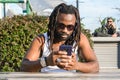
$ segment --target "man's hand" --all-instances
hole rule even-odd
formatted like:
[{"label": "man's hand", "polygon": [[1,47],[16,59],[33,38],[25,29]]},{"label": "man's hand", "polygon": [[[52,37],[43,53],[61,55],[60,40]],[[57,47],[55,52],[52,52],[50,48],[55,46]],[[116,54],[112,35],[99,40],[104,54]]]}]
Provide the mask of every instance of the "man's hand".
[{"label": "man's hand", "polygon": [[116,28],[115,23],[113,23],[111,24],[113,28]]},{"label": "man's hand", "polygon": [[76,55],[73,53],[70,60],[68,61],[66,66],[63,68],[66,70],[76,70],[77,69],[77,65],[78,61],[76,59]]},{"label": "man's hand", "polygon": [[[66,62],[72,57],[68,56],[67,57],[67,52],[65,51],[54,51],[47,57],[47,61],[48,65],[52,66],[56,65],[62,68],[64,67]],[[59,62],[58,60],[59,58]]]},{"label": "man's hand", "polygon": [[117,33],[115,33],[111,36],[113,37],[117,37]]},{"label": "man's hand", "polygon": [[[68,56],[66,51],[59,51],[58,54],[59,52],[59,56],[56,60],[56,62],[57,66],[63,69],[66,67],[64,66],[67,66],[69,62],[73,61],[72,60],[71,57],[73,56]],[[60,61],[58,61],[59,58]]]}]

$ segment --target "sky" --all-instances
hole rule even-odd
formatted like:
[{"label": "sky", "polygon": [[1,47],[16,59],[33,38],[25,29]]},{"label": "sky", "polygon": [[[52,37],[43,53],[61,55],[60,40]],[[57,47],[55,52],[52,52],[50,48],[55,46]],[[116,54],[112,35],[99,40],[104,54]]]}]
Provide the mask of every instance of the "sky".
[{"label": "sky", "polygon": [[[99,21],[100,18],[101,20],[105,18],[106,17],[112,17],[116,19],[115,22],[115,23],[118,29],[119,27],[120,29],[120,21],[118,21],[120,18],[120,11],[119,11],[114,8],[120,8],[120,0],[79,0],[79,6],[80,16],[82,19],[83,17],[82,22],[85,26],[84,25],[85,29],[90,29],[91,33],[94,32],[95,29],[99,27],[101,27],[101,25]],[[15,7],[11,9],[13,9],[12,11],[16,14],[18,13],[16,12],[21,12],[22,14],[22,9],[19,9],[18,5],[13,4],[8,6],[7,7],[7,8],[11,8],[13,6]],[[76,0],[62,0],[64,1],[68,4],[72,4],[72,5],[76,6]],[[0,16],[0,18],[3,14],[1,13]],[[1,4],[0,4],[1,7],[3,5]],[[0,12],[2,12],[1,8],[0,11]]]},{"label": "sky", "polygon": [[[104,19],[106,17],[112,17],[116,19],[115,22],[116,25],[119,29],[120,27],[120,21],[118,21],[120,18],[120,11],[119,11],[114,8],[120,8],[120,0],[79,0],[79,5],[80,17],[85,19],[82,20],[82,22],[85,26],[86,29],[90,29],[92,33],[93,32],[94,32],[95,29],[101,26],[99,20],[100,18],[101,20]],[[63,0],[67,2],[67,4],[71,4],[75,6],[76,6],[76,0]]]}]

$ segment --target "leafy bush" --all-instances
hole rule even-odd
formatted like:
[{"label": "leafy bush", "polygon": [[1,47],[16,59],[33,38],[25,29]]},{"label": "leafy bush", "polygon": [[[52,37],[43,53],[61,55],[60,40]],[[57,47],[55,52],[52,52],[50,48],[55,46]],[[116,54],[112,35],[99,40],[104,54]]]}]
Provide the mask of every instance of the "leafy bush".
[{"label": "leafy bush", "polygon": [[25,55],[25,51],[27,51],[27,49],[28,49],[33,38],[37,35],[46,31],[47,30],[47,26],[46,28],[48,22],[47,19],[47,17],[43,17],[35,15],[28,15],[24,16],[15,16],[11,18],[5,18],[1,20],[0,21],[0,72],[9,71],[20,71],[20,67],[21,61],[24,55]]},{"label": "leafy bush", "polygon": [[[21,62],[26,52],[29,47],[31,42],[35,36],[41,33],[43,33],[47,31],[48,17],[38,16],[35,14],[31,15],[29,15],[23,16],[24,15],[16,16],[15,16],[11,18],[6,17],[6,18],[0,20],[0,72],[15,72],[13,71],[17,72],[21,70],[20,69]],[[87,35],[90,41],[91,44],[90,36],[91,37],[90,33],[85,30],[82,27],[83,33],[85,33]]]}]

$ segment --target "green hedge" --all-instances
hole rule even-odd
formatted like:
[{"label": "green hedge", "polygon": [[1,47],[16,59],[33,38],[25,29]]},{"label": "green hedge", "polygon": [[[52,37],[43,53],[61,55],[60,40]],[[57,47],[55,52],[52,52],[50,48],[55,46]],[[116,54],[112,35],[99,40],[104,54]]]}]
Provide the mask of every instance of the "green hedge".
[{"label": "green hedge", "polygon": [[0,21],[0,72],[9,71],[20,71],[20,67],[21,61],[23,57],[25,54],[25,53],[29,47],[32,40],[35,36],[46,31],[47,29],[47,24],[48,22],[47,17],[43,17],[35,15],[28,15],[24,16],[15,16],[11,18],[5,18],[1,20]]},{"label": "green hedge", "polygon": [[[15,72],[13,71],[17,72],[21,70],[20,69],[21,62],[26,52],[29,47],[31,42],[35,36],[41,33],[43,33],[47,31],[48,18],[47,17],[39,16],[38,16],[34,14],[35,15],[30,15],[22,16],[24,15],[16,16],[15,16],[11,18],[5,18],[0,20],[0,72]],[[90,34],[83,29],[83,31],[89,38],[90,36]],[[90,41],[91,43],[91,40]]]}]

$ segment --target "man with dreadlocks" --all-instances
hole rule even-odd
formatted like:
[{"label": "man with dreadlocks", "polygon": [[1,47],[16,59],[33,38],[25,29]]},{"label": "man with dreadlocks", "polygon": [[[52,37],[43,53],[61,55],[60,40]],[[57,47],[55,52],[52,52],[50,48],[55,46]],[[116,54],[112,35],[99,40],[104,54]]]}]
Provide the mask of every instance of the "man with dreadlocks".
[{"label": "man with dreadlocks", "polygon": [[[23,59],[21,67],[21,71],[30,72],[34,72],[38,71],[43,72],[66,72],[66,71],[70,72],[74,72],[78,71],[86,73],[97,72],[99,71],[99,67],[97,59],[94,53],[89,44],[89,42],[86,36],[81,32],[81,28],[79,12],[75,7],[71,5],[67,5],[63,3],[61,3],[54,9],[49,18],[48,30],[47,32],[36,37],[33,41],[30,48],[26,54],[24,59]],[[66,51],[59,50],[59,49],[61,45],[72,45],[72,52],[71,56],[68,56]],[[81,61],[80,63],[79,58],[83,58],[80,56],[82,55],[84,59],[84,62]]]}]

